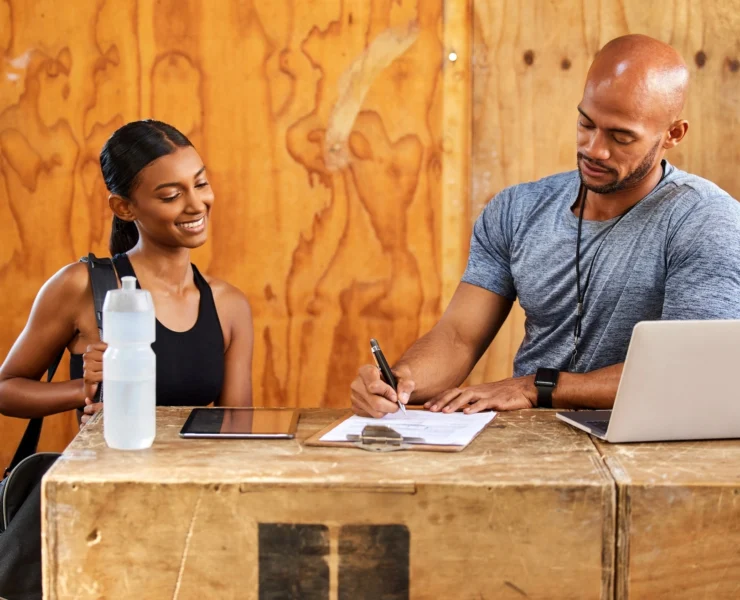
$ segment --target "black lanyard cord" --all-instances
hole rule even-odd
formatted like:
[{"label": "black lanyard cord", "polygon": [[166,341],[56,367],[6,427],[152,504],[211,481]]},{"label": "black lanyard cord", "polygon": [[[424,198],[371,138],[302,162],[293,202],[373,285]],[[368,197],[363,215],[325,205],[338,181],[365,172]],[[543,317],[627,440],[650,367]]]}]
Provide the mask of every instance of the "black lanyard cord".
[{"label": "black lanyard cord", "polygon": [[576,281],[577,293],[576,320],[574,330],[574,344],[570,367],[571,369],[575,366],[579,341],[581,336],[582,316],[583,318],[585,297],[591,278],[593,268],[602,246],[613,229],[632,207],[619,216],[616,220],[609,228],[598,245],[590,264],[585,283],[581,291],[580,252],[582,224],[587,194],[586,188],[581,184],[578,197],[580,202],[577,233],[576,256]]},{"label": "black lanyard cord", "polygon": [[[574,346],[577,346],[581,331],[581,318],[583,311],[583,298],[581,291],[580,257],[581,235],[582,226],[586,197],[587,193],[585,188],[582,184],[579,189],[579,197],[580,205],[577,233],[576,256],[576,275],[577,297],[576,323],[574,333]],[[587,280],[584,286],[584,296],[587,288],[591,273],[591,269],[594,261],[592,259],[591,267],[587,276]]]}]

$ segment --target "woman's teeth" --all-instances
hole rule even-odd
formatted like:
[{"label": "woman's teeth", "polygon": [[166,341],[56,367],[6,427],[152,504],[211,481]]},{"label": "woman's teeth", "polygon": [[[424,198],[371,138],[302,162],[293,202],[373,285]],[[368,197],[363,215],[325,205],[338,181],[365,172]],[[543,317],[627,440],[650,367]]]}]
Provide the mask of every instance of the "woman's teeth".
[{"label": "woman's teeth", "polygon": [[202,217],[197,221],[186,223],[177,224],[177,226],[182,228],[189,229],[195,229],[203,225],[204,221],[204,217]]}]

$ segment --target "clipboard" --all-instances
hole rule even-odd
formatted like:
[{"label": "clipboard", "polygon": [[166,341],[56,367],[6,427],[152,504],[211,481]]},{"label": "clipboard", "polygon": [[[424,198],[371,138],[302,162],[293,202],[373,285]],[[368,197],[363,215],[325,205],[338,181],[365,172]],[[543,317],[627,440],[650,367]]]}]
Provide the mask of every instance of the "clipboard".
[{"label": "clipboard", "polygon": [[[467,445],[440,445],[405,442],[403,437],[389,427],[379,426],[390,431],[389,435],[368,435],[363,439],[355,441],[321,441],[321,437],[332,430],[354,414],[350,412],[309,437],[302,443],[306,446],[319,447],[335,447],[359,449],[376,452],[388,452],[402,450],[448,452],[460,452],[469,446],[488,426],[487,425],[477,432]],[[406,407],[410,410],[424,410],[416,407]]]}]

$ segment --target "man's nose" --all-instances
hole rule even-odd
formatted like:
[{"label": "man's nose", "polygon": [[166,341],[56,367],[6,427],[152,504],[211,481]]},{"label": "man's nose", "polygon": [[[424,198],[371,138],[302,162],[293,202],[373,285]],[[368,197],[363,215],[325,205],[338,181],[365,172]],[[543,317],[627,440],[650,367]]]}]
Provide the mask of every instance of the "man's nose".
[{"label": "man's nose", "polygon": [[610,154],[605,134],[604,134],[598,129],[593,132],[586,149],[588,157],[595,160],[605,161],[610,158]]}]

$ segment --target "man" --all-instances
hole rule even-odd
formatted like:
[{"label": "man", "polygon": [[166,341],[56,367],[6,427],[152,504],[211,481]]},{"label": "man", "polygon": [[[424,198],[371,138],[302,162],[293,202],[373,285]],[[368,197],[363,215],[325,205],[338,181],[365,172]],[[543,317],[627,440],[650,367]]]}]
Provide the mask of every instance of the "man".
[{"label": "man", "polygon": [[[679,54],[668,45],[643,35],[628,35],[609,42],[597,55],[588,74],[577,122],[577,170],[505,189],[489,202],[475,224],[467,270],[440,322],[404,354],[395,366],[398,394],[381,380],[376,367],[364,365],[350,388],[355,413],[377,417],[398,410],[396,401],[418,403],[433,411],[511,410],[542,406],[569,408],[610,408],[613,404],[634,324],[647,319],[740,319],[740,204],[711,182],[681,171],[664,160],[665,152],[681,143],[689,124],[680,118],[688,86],[688,69]],[[517,296],[526,314],[525,338],[514,360],[514,378],[458,389],[500,328]]]}]

